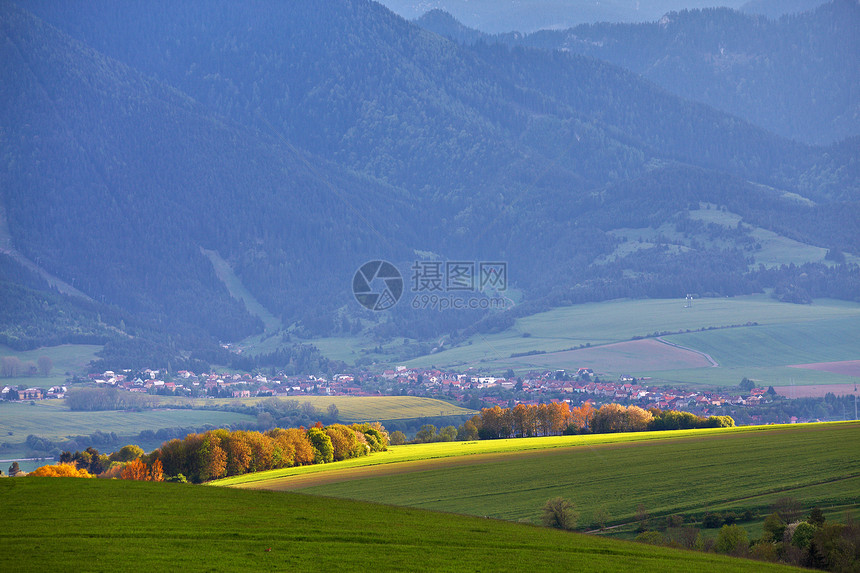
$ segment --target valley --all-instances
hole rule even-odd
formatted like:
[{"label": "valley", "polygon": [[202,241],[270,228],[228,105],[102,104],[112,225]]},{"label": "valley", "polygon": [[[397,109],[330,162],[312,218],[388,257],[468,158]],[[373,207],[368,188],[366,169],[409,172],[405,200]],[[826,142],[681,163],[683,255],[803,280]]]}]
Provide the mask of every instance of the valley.
[{"label": "valley", "polygon": [[0,568],[7,570],[284,571],[855,571],[860,560],[858,419],[860,370],[860,71],[860,4],[855,0],[730,0],[715,8],[702,1],[278,0],[193,2],[109,0],[0,0],[0,523]]}]

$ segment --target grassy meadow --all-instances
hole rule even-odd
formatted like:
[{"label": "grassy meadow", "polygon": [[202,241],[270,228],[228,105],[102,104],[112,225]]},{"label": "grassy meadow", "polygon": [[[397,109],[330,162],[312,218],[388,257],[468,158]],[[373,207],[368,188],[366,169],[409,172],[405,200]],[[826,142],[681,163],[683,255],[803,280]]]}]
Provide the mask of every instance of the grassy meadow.
[{"label": "grassy meadow", "polygon": [[[378,464],[372,467],[339,470],[336,463],[324,467],[331,475],[285,477],[245,483],[245,487],[299,490],[308,493],[513,520],[537,521],[544,501],[557,495],[572,500],[581,512],[580,525],[591,524],[598,509],[606,512],[612,525],[632,523],[641,504],[654,520],[676,514],[685,515],[688,522],[714,509],[751,510],[762,519],[777,498],[788,495],[799,499],[806,510],[817,504],[834,513],[860,508],[860,460],[856,456],[860,422],[805,425],[792,425],[570,437],[504,440],[493,450],[492,442],[434,444],[392,447],[392,459],[415,460],[402,463]],[[474,448],[475,456],[466,456],[462,450]],[[536,450],[543,439],[547,447]],[[517,452],[516,441],[524,445]]]},{"label": "grassy meadow", "polygon": [[97,345],[85,345],[66,344],[52,347],[45,347],[27,351],[18,351],[4,345],[0,345],[0,357],[13,356],[26,363],[30,362],[37,363],[38,358],[44,356],[51,359],[53,367],[48,376],[22,376],[10,378],[0,377],[0,386],[6,385],[15,386],[22,384],[28,387],[37,387],[48,388],[55,385],[63,385],[68,377],[66,373],[77,374],[84,373],[89,363],[97,359],[96,354],[104,347]]},{"label": "grassy meadow", "polygon": [[123,436],[135,435],[146,429],[155,430],[163,428],[229,424],[239,422],[254,422],[256,418],[244,414],[211,410],[163,409],[137,411],[98,411],[92,412],[70,411],[58,400],[37,401],[32,407],[29,402],[21,403],[0,402],[0,441],[23,442],[28,434],[33,434],[53,440],[63,440],[72,435],[88,435],[98,430]]},{"label": "grassy meadow", "polygon": [[[432,398],[409,396],[290,396],[277,399],[312,404],[317,410],[324,412],[333,403],[339,410],[338,416],[341,421],[350,423],[364,421],[394,420],[427,417],[473,415],[474,411],[454,405],[444,401]],[[270,397],[212,399],[208,398],[191,399],[187,398],[160,397],[160,403],[166,406],[173,405],[190,405],[195,407],[226,405],[237,403],[248,405],[271,399]]]},{"label": "grassy meadow", "polygon": [[[139,441],[138,434],[144,430],[158,430],[164,428],[187,427],[199,428],[208,425],[221,426],[241,422],[256,422],[256,417],[237,413],[211,410],[163,409],[136,411],[102,411],[88,412],[70,411],[61,400],[46,400],[33,403],[0,402],[0,443],[8,444],[0,450],[0,460],[27,458],[35,454],[48,455],[43,452],[33,452],[25,443],[27,436],[33,434],[57,443],[67,440],[70,436],[89,435],[97,431],[108,433],[114,432],[123,439],[116,445],[116,449],[131,442],[149,450],[160,446],[162,440]],[[31,471],[46,462],[36,461],[23,461],[18,463],[23,471]],[[112,451],[110,447],[96,446],[101,451]],[[10,464],[4,463],[0,468],[5,472]]]},{"label": "grassy meadow", "polygon": [[602,570],[641,572],[688,571],[796,571],[784,566],[595,537],[503,521],[353,501],[270,491],[249,491],[178,484],[93,479],[13,478],[0,480],[0,548],[0,568],[11,571],[45,571],[73,566],[89,571],[441,571],[541,571]]},{"label": "grassy meadow", "polygon": [[[511,367],[520,373],[536,370],[590,366],[604,377],[613,378],[621,374],[652,377],[660,380],[734,386],[746,375],[746,369],[758,369],[757,374],[761,380],[784,380],[781,376],[767,376],[766,370],[799,363],[859,359],[856,342],[860,335],[860,304],[822,299],[810,305],[796,305],[777,302],[762,294],[742,297],[696,299],[691,308],[684,308],[684,300],[619,300],[570,306],[518,319],[512,328],[498,334],[474,336],[467,344],[407,362],[411,366],[463,367],[469,365],[500,373]],[[674,356],[667,354],[663,364],[655,364],[653,354],[647,347],[631,355],[629,346],[608,347],[613,344],[656,332],[683,332],[667,335],[664,339],[690,349],[712,355],[720,367],[684,365],[694,357],[679,349]],[[797,383],[815,384],[852,383],[853,378],[811,371],[795,375]],[[545,354],[511,358],[511,354],[542,350]],[[723,328],[749,323],[758,325]]]},{"label": "grassy meadow", "polygon": [[[642,441],[670,440],[693,436],[700,438],[715,433],[725,433],[725,429],[712,429],[684,430],[673,432],[646,432],[615,434],[602,434],[517,438],[460,442],[438,442],[397,446],[390,446],[388,451],[376,453],[370,456],[341,461],[333,464],[302,466],[236,476],[212,482],[211,485],[268,488],[277,482],[277,489],[296,489],[312,483],[317,479],[334,479],[344,481],[350,480],[355,470],[384,465],[403,464],[406,469],[414,468],[413,464],[460,458],[465,458],[467,463],[476,456],[493,456],[576,447],[624,443],[629,444]],[[734,428],[732,432],[761,431],[761,427],[755,428],[747,426]]]}]

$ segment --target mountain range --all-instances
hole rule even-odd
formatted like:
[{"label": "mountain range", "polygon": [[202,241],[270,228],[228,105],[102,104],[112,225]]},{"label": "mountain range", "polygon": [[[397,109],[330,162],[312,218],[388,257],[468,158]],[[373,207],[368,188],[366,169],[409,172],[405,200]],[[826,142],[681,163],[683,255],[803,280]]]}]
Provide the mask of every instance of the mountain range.
[{"label": "mountain range", "polygon": [[711,0],[652,0],[645,2],[638,0],[603,0],[599,2],[580,0],[384,0],[380,2],[407,19],[416,19],[431,11],[440,10],[451,14],[468,26],[486,33],[503,33],[512,32],[529,33],[539,30],[568,28],[577,25],[603,22],[624,23],[648,22],[658,20],[668,12],[719,6],[776,18],[784,15],[806,11],[823,4],[823,0],[724,0],[718,3]]},{"label": "mountain range", "polygon": [[[107,342],[118,367],[126,354],[142,361],[198,359],[223,363],[222,343],[271,329],[240,295],[236,283],[284,327],[283,339],[368,330],[368,335],[429,338],[504,327],[515,313],[413,311],[403,304],[387,314],[362,310],[350,292],[354,272],[367,260],[388,259],[407,272],[415,260],[505,261],[512,287],[523,297],[516,314],[558,304],[630,296],[733,295],[794,284],[798,271],[770,272],[755,268],[754,227],[829,250],[837,262],[860,251],[860,180],[857,136],[820,146],[787,137],[661,87],[634,70],[589,54],[500,41],[457,42],[413,23],[368,0],[177,3],[97,0],[83,4],[1,1],[0,6],[0,248],[0,342],[19,348],[65,341]],[[824,263],[802,272],[817,279],[815,295],[856,297],[855,284]],[[692,220],[688,212],[711,207],[742,216],[744,224],[725,232]],[[670,228],[678,235],[626,249],[622,229]],[[716,28],[728,26],[723,11],[701,12]],[[843,68],[843,81],[855,88],[854,72]],[[830,28],[844,36],[847,27],[833,20]],[[830,3],[835,19],[845,1]],[[228,281],[212,261],[230,268]],[[826,68],[819,81],[835,82]]]}]

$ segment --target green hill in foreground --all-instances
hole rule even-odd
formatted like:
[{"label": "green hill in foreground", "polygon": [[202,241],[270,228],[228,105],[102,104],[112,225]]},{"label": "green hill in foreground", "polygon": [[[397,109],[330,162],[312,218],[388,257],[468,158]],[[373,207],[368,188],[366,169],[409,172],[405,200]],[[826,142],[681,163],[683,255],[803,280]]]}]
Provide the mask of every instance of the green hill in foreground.
[{"label": "green hill in foreground", "polygon": [[610,526],[634,523],[639,506],[644,507],[656,524],[671,515],[683,515],[685,523],[695,523],[708,511],[750,512],[757,517],[743,526],[757,526],[770,511],[771,504],[784,495],[796,498],[806,511],[817,505],[839,520],[845,510],[856,510],[860,479],[860,460],[856,457],[860,426],[857,422],[839,423],[746,427],[715,430],[691,430],[537,438],[391,447],[391,463],[385,464],[388,453],[368,457],[365,468],[325,466],[317,473],[277,470],[268,481],[234,478],[223,483],[262,489],[298,489],[308,493],[512,520],[539,521],[540,510],[547,499],[560,496],[572,500],[581,512],[580,526],[589,527],[598,508],[607,512]]},{"label": "green hill in foreground", "polygon": [[68,567],[90,571],[237,571],[300,570],[333,571],[506,570],[554,571],[589,570],[638,571],[787,571],[791,568],[709,554],[682,551],[593,537],[502,521],[279,492],[251,491],[163,483],[47,478],[0,479],[0,567],[8,571],[42,571]]}]

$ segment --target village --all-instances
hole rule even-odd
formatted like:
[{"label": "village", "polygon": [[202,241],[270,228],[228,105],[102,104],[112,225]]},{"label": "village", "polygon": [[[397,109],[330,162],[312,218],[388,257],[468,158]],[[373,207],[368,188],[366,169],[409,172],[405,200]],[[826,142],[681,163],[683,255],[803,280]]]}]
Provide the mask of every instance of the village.
[{"label": "village", "polygon": [[775,396],[772,390],[750,386],[710,390],[649,385],[649,379],[623,375],[614,380],[606,380],[586,367],[573,372],[563,370],[532,372],[517,377],[511,370],[503,377],[482,375],[471,371],[459,372],[399,366],[379,373],[364,372],[327,377],[310,375],[293,376],[277,373],[196,373],[184,370],[173,373],[151,369],[135,372],[128,370],[119,373],[107,371],[69,379],[66,385],[48,388],[17,388],[5,385],[0,391],[0,399],[28,401],[64,398],[68,388],[81,385],[113,388],[140,394],[192,397],[231,398],[318,396],[360,396],[405,395],[439,398],[475,409],[494,406],[511,407],[521,403],[527,405],[560,400],[575,405],[588,401],[596,405],[612,402],[649,408],[689,411],[701,415],[709,415],[728,407],[758,406],[772,401]]}]

